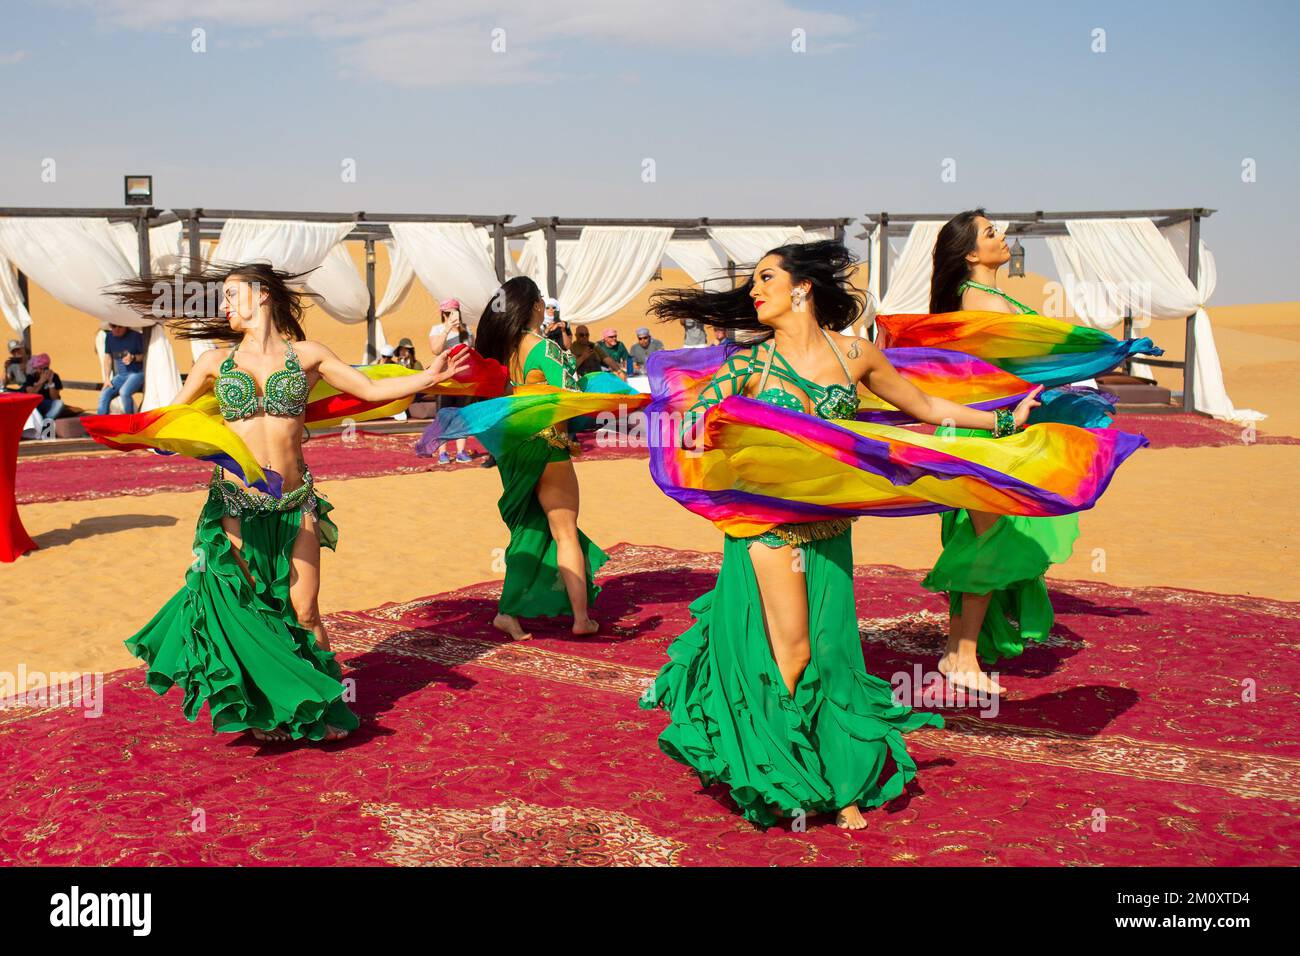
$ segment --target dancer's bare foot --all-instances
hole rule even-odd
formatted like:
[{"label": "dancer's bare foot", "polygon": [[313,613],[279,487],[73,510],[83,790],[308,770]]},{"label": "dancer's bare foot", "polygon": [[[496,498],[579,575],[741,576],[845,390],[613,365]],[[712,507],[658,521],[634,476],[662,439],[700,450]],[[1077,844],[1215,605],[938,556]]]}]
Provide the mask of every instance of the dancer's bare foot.
[{"label": "dancer's bare foot", "polygon": [[848,805],[839,811],[836,818],[836,825],[843,829],[854,830],[865,829],[867,822],[856,805]]},{"label": "dancer's bare foot", "polygon": [[967,691],[983,695],[1002,695],[1005,691],[995,679],[981,671],[977,660],[961,660],[945,654],[939,661],[937,668],[952,685],[963,688]]},{"label": "dancer's bare foot", "polygon": [[510,636],[513,640],[520,641],[531,639],[531,633],[525,632],[519,623],[518,619],[512,615],[498,614],[493,619],[493,627]]},{"label": "dancer's bare foot", "polygon": [[348,730],[331,725],[327,725],[326,731],[326,735],[322,738],[322,742],[328,742],[340,740],[348,736],[349,732]]},{"label": "dancer's bare foot", "polygon": [[581,620],[575,620],[571,630],[574,635],[581,636],[587,636],[595,634],[599,631],[599,624],[595,620],[588,617]]},{"label": "dancer's bare foot", "polygon": [[292,739],[290,734],[282,729],[277,727],[271,730],[263,730],[255,728],[251,731],[254,737],[258,740],[265,742],[285,742]]}]

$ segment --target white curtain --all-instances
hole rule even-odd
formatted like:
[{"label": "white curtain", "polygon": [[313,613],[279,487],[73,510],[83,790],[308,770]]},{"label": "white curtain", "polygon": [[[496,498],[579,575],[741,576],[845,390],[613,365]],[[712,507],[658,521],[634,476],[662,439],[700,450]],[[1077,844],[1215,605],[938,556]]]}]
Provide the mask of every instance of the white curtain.
[{"label": "white curtain", "polygon": [[724,291],[731,287],[731,281],[726,272],[725,264],[710,241],[706,239],[670,239],[665,252],[699,287],[713,291]]},{"label": "white curtain", "polygon": [[[543,293],[547,296],[547,264],[545,230],[536,230],[527,234],[517,268],[520,274],[532,277]],[[557,278],[556,297],[562,293],[580,241],[573,239],[556,239]],[[568,320],[569,316],[561,314],[563,319]]]},{"label": "white curtain", "polygon": [[[376,305],[375,340],[376,349],[382,351],[388,344],[381,317],[400,307],[409,292],[415,277],[414,269],[410,261],[392,239],[382,240],[382,244],[387,251],[389,263],[389,277],[383,294]],[[362,363],[368,359],[363,350]]]},{"label": "white curtain", "polygon": [[[933,250],[939,232],[943,225],[942,221],[920,221],[914,223],[901,251],[895,257],[887,243],[881,243],[878,225],[873,236],[873,266],[871,278],[871,290],[878,303],[878,311],[883,314],[925,313],[929,311],[930,285],[933,267]],[[888,286],[883,297],[880,293],[880,263],[883,255],[889,255]]]},{"label": "white curtain", "polygon": [[341,322],[352,324],[367,321],[370,298],[368,288],[344,245],[340,242],[331,248],[319,266],[306,280],[307,287],[318,296],[316,301],[325,312]]},{"label": "white curtain", "polygon": [[615,227],[600,226],[582,228],[565,284],[559,295],[561,314],[567,322],[592,322],[612,314],[636,296],[659,267],[673,230],[669,227]]},{"label": "white curtain", "polygon": [[[178,271],[184,254],[183,224],[179,221],[149,228],[150,251],[150,272],[156,275],[170,275]],[[130,223],[120,222],[111,224],[113,236],[127,261],[138,271],[138,235],[136,227]]]},{"label": "white curtain", "polygon": [[31,325],[31,318],[24,304],[14,267],[8,260],[0,255],[0,311],[14,332],[19,333]]},{"label": "white curtain", "polygon": [[[1257,421],[1267,416],[1253,409],[1236,409],[1226,392],[1220,362],[1205,304],[1212,295],[1217,276],[1214,260],[1203,242],[1198,245],[1201,263],[1195,286],[1186,274],[1185,266],[1169,237],[1163,235],[1149,218],[1115,220],[1075,220],[1065,223],[1085,276],[1091,275],[1108,287],[1112,306],[1154,319],[1183,319],[1192,316],[1195,339],[1193,386],[1195,409],[1225,420],[1237,422]],[[1170,232],[1176,243],[1179,233]]]},{"label": "white curtain", "polygon": [[[98,319],[102,325],[115,324],[145,330],[145,391],[141,409],[156,408],[171,401],[181,386],[172,346],[163,326],[116,303],[103,293],[104,288],[139,274],[135,260],[126,256],[120,243],[123,232],[104,219],[76,218],[17,218],[0,220],[0,259],[8,259],[61,302]],[[170,231],[159,234],[160,256],[165,255]]]},{"label": "white curtain", "polygon": [[453,223],[426,222],[422,223],[392,223],[391,228],[394,241],[408,261],[422,284],[437,299],[458,298],[462,305],[462,315],[468,323],[475,321],[499,286],[489,240],[485,242],[486,230],[465,222]]},{"label": "white curtain", "polygon": [[732,227],[708,227],[709,236],[716,240],[732,261],[743,268],[754,266],[769,250],[788,243],[808,241],[808,237],[800,226],[776,226]]},{"label": "white curtain", "polygon": [[7,259],[58,300],[101,321],[137,328],[152,324],[150,320],[112,301],[102,290],[137,274],[134,265],[122,252],[107,219],[71,218],[0,218],[0,257]]},{"label": "white curtain", "polygon": [[317,301],[327,313],[345,322],[364,321],[369,299],[367,288],[347,254],[339,245],[354,228],[354,222],[309,222],[289,220],[260,220],[230,219],[224,225],[211,260],[222,263],[268,262],[277,269],[293,273],[315,271],[304,280],[307,288],[318,296]]}]

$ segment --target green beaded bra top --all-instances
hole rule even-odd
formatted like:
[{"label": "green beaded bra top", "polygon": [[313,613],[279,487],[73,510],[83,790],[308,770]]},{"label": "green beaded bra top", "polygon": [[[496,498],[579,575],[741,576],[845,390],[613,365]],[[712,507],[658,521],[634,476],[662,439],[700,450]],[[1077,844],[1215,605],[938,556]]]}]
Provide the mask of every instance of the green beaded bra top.
[{"label": "green beaded bra top", "polygon": [[256,382],[252,375],[236,366],[234,360],[238,345],[233,348],[221,365],[214,389],[224,420],[231,421],[252,417],[260,411],[272,416],[297,417],[304,413],[309,392],[307,375],[302,370],[291,342],[287,340],[284,367],[267,377],[264,395],[258,396]]},{"label": "green beaded bra top", "polygon": [[781,364],[775,368],[778,379],[789,382],[804,391],[812,402],[812,412],[823,420],[852,419],[859,408],[859,399],[854,381],[842,356],[827,332],[822,328],[822,333],[835,355],[844,373],[847,384],[834,383],[823,386],[800,375],[776,350],[774,345],[769,343],[768,357],[755,398],[790,410],[804,411],[802,399],[780,386],[767,387],[768,378],[774,370],[773,361],[778,358]]},{"label": "green beaded bra top", "polygon": [[958,286],[957,292],[959,296],[968,288],[973,288],[1000,297],[1018,309],[1021,314],[1036,314],[1034,310],[1020,302],[1002,290],[981,283],[974,280],[967,279]]}]

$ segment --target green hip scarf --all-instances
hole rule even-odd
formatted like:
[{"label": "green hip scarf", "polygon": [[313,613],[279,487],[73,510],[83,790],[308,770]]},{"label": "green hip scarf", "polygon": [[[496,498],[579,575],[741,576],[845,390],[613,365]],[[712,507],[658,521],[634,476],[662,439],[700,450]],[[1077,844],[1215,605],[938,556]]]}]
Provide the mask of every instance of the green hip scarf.
[{"label": "green hip scarf", "polygon": [[[1049,565],[1067,560],[1079,533],[1078,514],[1047,517],[1001,516],[983,536],[977,536],[967,511],[958,510],[941,515],[942,553],[922,584],[927,590],[949,593],[950,613],[961,614],[962,594],[991,594],[990,601],[978,635],[977,654],[987,665],[1022,654],[1027,641],[1041,642],[1049,635],[1055,619],[1044,576]],[[935,434],[988,437],[987,431],[941,427]]]},{"label": "green hip scarf", "polygon": [[[557,565],[557,548],[545,513],[537,499],[536,488],[547,463],[570,460],[569,442],[550,428],[496,458],[504,489],[498,504],[500,516],[511,532],[505,555],[506,569],[499,606],[499,613],[525,618],[557,616],[574,613]],[[601,588],[594,585],[594,576],[608,556],[579,530],[579,541],[585,557],[588,605],[594,601]]]},{"label": "green hip scarf", "polygon": [[[811,659],[792,695],[788,693],[769,646],[758,585],[748,549],[773,539],[725,537],[722,565],[714,588],[689,605],[696,622],[670,645],[669,658],[639,706],[664,708],[671,721],[658,740],[663,753],[694,769],[705,784],[724,783],[746,819],[765,827],[781,818],[777,811],[833,812],[848,805],[877,806],[897,797],[917,771],[901,733],[944,723],[939,715],[915,712],[896,703],[888,683],[866,672],[853,591],[851,532],[846,529],[830,537],[815,537],[802,544],[808,606]],[[885,777],[887,756],[893,759],[893,771]]]},{"label": "green hip scarf", "polygon": [[[185,577],[185,584],[125,646],[148,664],[146,683],[161,695],[177,684],[183,690],[183,713],[193,722],[206,702],[215,732],[283,729],[294,738],[323,739],[328,725],[351,730],[359,723],[342,699],[345,690],[334,654],[317,647],[313,634],[298,624],[289,595],[291,555],[305,513],[316,513],[321,546],[335,548],[338,529],[327,516],[332,506],[314,491],[310,472],[304,472],[304,484],[277,500],[222,479],[218,468],[210,483],[208,498],[200,514],[193,545],[195,559]],[[221,521],[227,515],[239,518],[242,554],[253,583],[246,578]]]}]

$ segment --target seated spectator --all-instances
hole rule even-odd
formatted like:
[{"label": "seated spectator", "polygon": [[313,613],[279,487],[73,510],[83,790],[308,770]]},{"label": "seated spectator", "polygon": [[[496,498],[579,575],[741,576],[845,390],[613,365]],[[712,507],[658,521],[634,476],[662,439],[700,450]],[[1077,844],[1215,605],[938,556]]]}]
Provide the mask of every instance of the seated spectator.
[{"label": "seated spectator", "polygon": [[103,384],[98,407],[98,414],[109,414],[113,397],[120,397],[123,413],[131,414],[135,412],[134,394],[144,391],[144,339],[141,331],[111,324],[105,339],[105,351],[102,368]]},{"label": "seated spectator", "polygon": [[571,348],[573,337],[569,324],[561,320],[558,300],[552,297],[544,297],[544,317],[539,330],[542,336],[550,339],[563,349],[567,350]]},{"label": "seated spectator", "polygon": [[9,356],[5,361],[4,389],[22,391],[27,382],[29,357],[26,348],[20,340],[8,340]]},{"label": "seated spectator", "polygon": [[577,372],[579,376],[606,369],[625,378],[625,370],[591,342],[589,327],[581,324],[574,327],[572,344],[570,350],[574,357]]},{"label": "seated spectator", "polygon": [[415,357],[415,351],[412,341],[408,338],[402,338],[394,351],[394,363],[409,369],[423,370],[424,366]]},{"label": "seated spectator", "polygon": [[602,335],[602,340],[595,345],[605,356],[613,360],[619,367],[622,372],[627,373],[631,371],[630,356],[627,348],[618,338],[617,330],[613,328],[606,328]]},{"label": "seated spectator", "polygon": [[61,398],[61,391],[63,384],[59,375],[51,368],[49,354],[39,353],[30,360],[28,381],[23,391],[34,394],[40,394],[43,398],[35,411],[49,421],[58,418],[64,409],[64,403]]},{"label": "seated spectator", "polygon": [[649,355],[665,348],[664,343],[660,340],[653,338],[648,327],[641,327],[636,330],[637,341],[631,346],[630,355],[633,365],[634,372],[638,374],[644,374],[646,370],[646,363]]},{"label": "seated spectator", "polygon": [[379,364],[395,364],[395,349],[391,346],[385,345],[380,348],[380,359]]},{"label": "seated spectator", "polygon": [[713,336],[713,345],[724,345],[728,344],[730,337],[726,328],[719,326],[712,326]]}]

